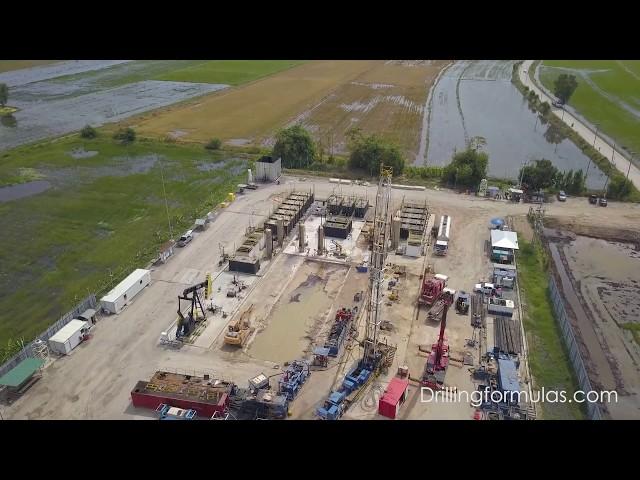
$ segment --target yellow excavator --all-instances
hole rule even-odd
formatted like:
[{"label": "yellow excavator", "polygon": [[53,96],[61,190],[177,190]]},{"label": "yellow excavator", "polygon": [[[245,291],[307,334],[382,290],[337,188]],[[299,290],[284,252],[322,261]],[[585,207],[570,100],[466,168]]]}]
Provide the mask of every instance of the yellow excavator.
[{"label": "yellow excavator", "polygon": [[253,303],[249,308],[242,313],[235,322],[229,325],[224,337],[224,343],[228,345],[243,346],[247,339],[251,331],[249,319],[253,307]]}]

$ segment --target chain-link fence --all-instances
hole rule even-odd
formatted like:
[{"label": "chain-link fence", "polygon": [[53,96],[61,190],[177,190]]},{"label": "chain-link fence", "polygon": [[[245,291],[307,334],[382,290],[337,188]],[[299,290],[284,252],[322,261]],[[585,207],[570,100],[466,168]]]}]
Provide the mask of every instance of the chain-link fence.
[{"label": "chain-link fence", "polygon": [[69,322],[88,309],[95,309],[97,302],[95,294],[91,294],[82,301],[72,310],[60,318],[57,322],[50,326],[47,330],[36,337],[32,342],[27,345],[19,352],[0,367],[0,378],[25,359],[33,356],[32,347],[37,340],[47,341]]},{"label": "chain-link fence", "polygon": [[[592,387],[571,325],[568,319],[564,305],[562,296],[556,284],[554,277],[550,275],[549,280],[549,285],[551,297],[555,314],[561,329],[563,339],[568,351],[573,368],[577,377],[580,388],[584,392],[592,391]],[[600,407],[597,403],[587,402],[587,412],[590,419],[595,420],[601,420],[603,416]]]}]

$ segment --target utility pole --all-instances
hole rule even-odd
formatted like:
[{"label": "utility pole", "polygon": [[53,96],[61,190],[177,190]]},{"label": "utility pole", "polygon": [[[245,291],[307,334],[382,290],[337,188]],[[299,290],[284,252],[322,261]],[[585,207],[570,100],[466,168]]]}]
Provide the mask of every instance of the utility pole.
[{"label": "utility pole", "polygon": [[[585,176],[585,183],[588,176],[588,174],[590,167],[591,161],[591,157],[589,157],[588,167],[587,168]],[[595,145],[597,136],[598,128],[598,124],[595,124],[596,128],[594,139],[593,148],[595,148]]]},{"label": "utility pole", "polygon": [[169,214],[168,202],[167,200],[165,184],[163,170],[163,166],[162,161],[156,154],[156,159],[158,159],[160,163],[161,176],[162,182],[163,192],[165,203],[167,217],[169,228],[170,239],[173,239],[173,234],[172,227]]},{"label": "utility pole", "polygon": [[628,179],[630,171],[631,166],[632,164],[632,160],[635,154],[635,152],[631,151],[630,154],[628,171],[627,172],[626,179],[626,183],[628,183]]}]

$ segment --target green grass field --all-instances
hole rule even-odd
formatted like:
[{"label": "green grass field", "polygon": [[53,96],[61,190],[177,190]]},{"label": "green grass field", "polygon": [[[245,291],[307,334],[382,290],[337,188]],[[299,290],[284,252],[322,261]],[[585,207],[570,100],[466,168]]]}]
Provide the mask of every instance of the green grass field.
[{"label": "green grass field", "polygon": [[113,88],[140,81],[149,80],[181,81],[203,83],[218,83],[234,85],[239,85],[290,68],[303,62],[299,61],[277,60],[213,60],[142,60],[115,65],[108,68],[59,77],[53,80],[57,83],[64,83],[81,80],[90,89],[101,88]]},{"label": "green grass field", "polygon": [[59,62],[59,60],[0,60],[0,73],[16,70],[29,68],[37,66],[45,65]]},{"label": "green grass field", "polygon": [[[599,124],[599,128],[621,145],[629,150],[640,153],[640,61],[617,61],[613,60],[593,61],[545,60],[540,68],[539,78],[546,88],[553,92],[553,81],[562,73],[574,73],[578,81],[578,87],[568,103],[575,108],[591,122]],[[587,76],[594,85],[588,83],[583,75]]]},{"label": "green grass field", "polygon": [[[194,219],[211,210],[243,178],[249,155],[205,151],[202,147],[145,141],[140,141],[130,146],[119,145],[102,131],[96,140],[84,140],[77,136],[23,147],[3,153],[0,157],[0,186],[40,179],[50,182],[51,188],[43,193],[13,201],[0,202],[3,247],[0,252],[0,344],[24,336],[25,342],[45,329],[90,292],[106,288],[110,270],[114,274],[113,283],[123,278],[135,267],[144,265],[157,254],[156,247],[168,238],[168,226],[160,170],[162,164],[174,237],[193,223]],[[89,158],[73,158],[69,153],[77,147],[99,153]]]},{"label": "green grass field", "polygon": [[[554,316],[550,297],[546,270],[542,262],[542,252],[540,247],[535,247],[524,240],[520,234],[520,250],[517,258],[518,274],[518,281],[524,293],[524,297],[527,307],[523,324],[527,335],[530,367],[538,389],[544,386],[546,390],[566,390],[568,398],[578,388],[562,338],[559,326]],[[545,419],[584,419],[585,415],[578,404],[542,403],[542,411]]]},{"label": "green grass field", "polygon": [[176,70],[166,74],[156,77],[155,80],[162,80],[192,82],[203,83],[219,83],[233,85],[240,85],[289,68],[304,63],[300,61],[277,60],[217,60],[213,61],[208,61]]}]

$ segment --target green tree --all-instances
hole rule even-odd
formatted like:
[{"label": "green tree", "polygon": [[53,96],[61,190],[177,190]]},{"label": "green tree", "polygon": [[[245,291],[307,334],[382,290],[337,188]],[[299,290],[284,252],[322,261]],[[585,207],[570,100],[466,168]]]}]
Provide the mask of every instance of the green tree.
[{"label": "green tree", "polygon": [[468,148],[455,154],[449,164],[445,166],[442,175],[444,181],[450,184],[476,188],[482,179],[486,178],[489,158],[487,152],[478,151],[470,141]]},{"label": "green tree", "polygon": [[566,191],[571,194],[576,195],[582,194],[585,188],[585,184],[586,178],[582,170],[579,170],[574,173],[573,177],[570,182],[568,180],[566,187]]},{"label": "green tree", "polygon": [[554,93],[559,100],[563,103],[567,103],[572,95],[576,89],[578,85],[575,75],[565,74],[560,74],[554,82]]},{"label": "green tree", "polygon": [[81,130],[80,134],[82,138],[88,139],[92,139],[96,137],[97,133],[95,129],[89,125],[87,125]]},{"label": "green tree", "polygon": [[350,129],[346,134],[347,139],[350,152],[349,161],[349,167],[353,169],[358,169],[366,171],[372,176],[376,176],[379,173],[381,164],[392,167],[394,177],[399,175],[404,171],[405,161],[403,155],[398,146],[375,134],[365,136],[360,129]]},{"label": "green tree", "polygon": [[222,144],[221,140],[218,138],[214,138],[208,142],[205,146],[205,149],[210,150],[217,150],[221,148]]},{"label": "green tree", "polygon": [[611,178],[608,185],[607,194],[608,197],[614,199],[623,199],[627,197],[631,192],[631,184],[624,176],[620,175],[616,175]]},{"label": "green tree", "polygon": [[288,168],[304,168],[310,165],[314,162],[316,155],[316,146],[309,132],[300,125],[296,125],[280,130],[276,135],[276,142],[272,151],[273,158],[281,158],[283,167]]},{"label": "green tree", "polygon": [[546,102],[541,103],[540,108],[540,112],[541,112],[543,116],[548,114],[550,112],[551,108],[548,102],[544,101]]},{"label": "green tree", "polygon": [[553,166],[552,161],[545,159],[535,161],[534,165],[528,165],[520,169],[519,177],[522,179],[523,190],[533,192],[548,188],[554,185],[554,180],[557,178],[558,172],[557,168]]},{"label": "green tree", "polygon": [[119,141],[123,144],[126,144],[134,142],[136,138],[136,133],[132,128],[128,127],[126,128],[121,128],[114,134],[113,138]]},{"label": "green tree", "polygon": [[0,83],[0,106],[4,107],[8,101],[8,86],[4,83]]}]

